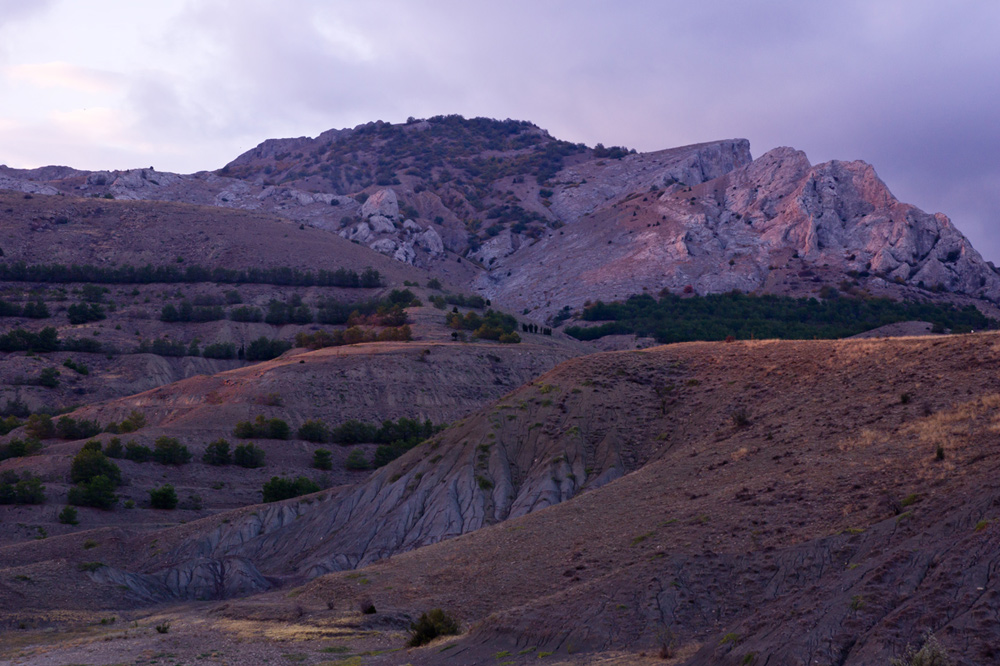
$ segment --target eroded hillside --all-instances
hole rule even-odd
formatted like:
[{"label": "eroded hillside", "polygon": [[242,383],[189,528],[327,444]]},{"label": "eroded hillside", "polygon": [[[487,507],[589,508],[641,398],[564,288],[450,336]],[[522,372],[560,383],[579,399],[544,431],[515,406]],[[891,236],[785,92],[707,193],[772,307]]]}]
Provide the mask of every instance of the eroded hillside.
[{"label": "eroded hillside", "polygon": [[[848,341],[696,343],[573,359],[431,439],[358,485],[161,531],[154,545],[140,549],[125,535],[108,533],[93,556],[79,549],[85,533],[3,548],[5,597],[21,599],[22,616],[37,622],[48,604],[44,591],[60,577],[104,600],[101,613],[174,597],[178,588],[207,598],[264,590],[283,580],[286,585],[337,569],[363,568],[320,576],[289,594],[287,589],[220,606],[156,611],[192,638],[209,623],[221,637],[251,624],[266,633],[292,619],[307,663],[322,661],[322,649],[351,644],[401,647],[407,619],[436,606],[458,616],[466,630],[456,644],[363,658],[365,663],[496,663],[498,652],[517,664],[546,655],[567,663],[604,658],[626,664],[663,651],[678,663],[883,663],[932,630],[959,665],[992,659],[998,591],[990,574],[996,549],[995,455],[1000,383],[993,371],[1000,355],[996,334],[962,336]],[[91,572],[72,572],[78,560],[100,557],[102,565]],[[378,610],[370,621],[357,613],[362,601]],[[66,599],[67,607],[85,613],[88,604]],[[16,575],[37,581],[16,587]],[[151,644],[138,633],[131,646]]]}]

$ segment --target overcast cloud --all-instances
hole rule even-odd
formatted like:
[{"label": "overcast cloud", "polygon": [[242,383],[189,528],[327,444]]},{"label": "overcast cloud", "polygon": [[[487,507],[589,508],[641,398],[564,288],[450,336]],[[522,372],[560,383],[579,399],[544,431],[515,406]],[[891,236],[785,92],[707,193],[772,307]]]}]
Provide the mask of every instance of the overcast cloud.
[{"label": "overcast cloud", "polygon": [[154,4],[121,0],[0,0],[0,162],[21,168],[60,163],[87,169],[143,166],[185,172],[217,168],[266,138],[317,134],[329,128],[450,113],[530,120],[566,140],[625,145],[646,151],[720,138],[747,137],[755,156],[782,144],[805,150],[812,161],[861,159],[871,163],[897,196],[930,212],[945,211],[988,259],[1000,262],[1000,128],[1000,2],[958,0],[950,3],[905,0],[810,3],[792,0],[718,2],[519,0],[496,3],[433,1],[164,0]]}]

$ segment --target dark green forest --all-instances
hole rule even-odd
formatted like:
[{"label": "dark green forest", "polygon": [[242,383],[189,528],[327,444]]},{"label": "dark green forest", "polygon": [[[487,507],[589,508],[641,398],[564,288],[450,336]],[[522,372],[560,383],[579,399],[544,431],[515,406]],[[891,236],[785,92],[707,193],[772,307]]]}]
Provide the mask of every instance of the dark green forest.
[{"label": "dark green forest", "polygon": [[936,332],[952,331],[956,333],[998,328],[998,321],[985,316],[972,305],[959,309],[949,305],[877,298],[857,298],[839,297],[823,300],[732,292],[703,296],[683,297],[664,293],[659,300],[649,295],[635,295],[623,302],[604,303],[599,301],[585,308],[582,314],[582,320],[606,322],[596,326],[574,326],[566,329],[566,333],[581,340],[593,340],[610,334],[633,334],[655,338],[659,343],[668,343],[701,340],[748,339],[831,339],[847,337],[888,324],[905,321],[926,321],[932,323]]}]

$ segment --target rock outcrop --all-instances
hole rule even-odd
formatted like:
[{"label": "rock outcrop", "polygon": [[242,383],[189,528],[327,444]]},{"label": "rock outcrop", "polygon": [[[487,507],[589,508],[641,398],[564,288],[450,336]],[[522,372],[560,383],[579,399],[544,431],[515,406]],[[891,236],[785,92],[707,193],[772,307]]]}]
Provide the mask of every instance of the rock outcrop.
[{"label": "rock outcrop", "polygon": [[[503,252],[475,282],[481,294],[514,310],[529,309],[544,317],[564,307],[578,308],[587,300],[617,300],[635,293],[690,290],[702,294],[737,290],[818,295],[820,288],[851,280],[876,293],[930,297],[936,293],[956,293],[972,298],[1000,301],[1000,276],[943,214],[931,215],[895,199],[871,166],[863,162],[832,162],[811,166],[802,151],[780,147],[731,172],[694,186],[675,183],[662,192],[645,192],[616,202],[516,253]],[[805,291],[792,289],[799,273],[818,277]]]}]

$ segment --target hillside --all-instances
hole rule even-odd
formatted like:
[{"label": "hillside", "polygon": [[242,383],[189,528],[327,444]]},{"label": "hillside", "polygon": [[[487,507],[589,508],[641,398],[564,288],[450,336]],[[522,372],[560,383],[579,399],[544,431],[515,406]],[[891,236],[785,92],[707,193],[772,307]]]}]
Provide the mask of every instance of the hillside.
[{"label": "hillside", "polygon": [[25,171],[0,167],[2,186],[27,192],[183,202],[270,213],[310,226],[327,229],[403,263],[419,266],[541,324],[566,307],[575,312],[589,300],[622,300],[633,294],[689,290],[702,294],[735,290],[804,296],[848,283],[861,292],[898,299],[934,300],[962,305],[1000,299],[1000,277],[944,214],[931,215],[896,200],[868,163],[835,161],[812,166],[801,151],[778,147],[753,160],[747,140],[724,140],[641,154],[620,147],[588,146],[561,141],[529,122],[439,116],[395,125],[379,122],[325,132],[314,138],[268,139],[218,171],[168,175],[151,168],[109,172],[83,172],[58,166]]},{"label": "hillside", "polygon": [[[322,662],[324,652],[369,651],[363,663],[497,663],[499,653],[518,664],[549,654],[556,663],[634,663],[665,650],[676,663],[884,663],[932,630],[958,665],[995,658],[997,585],[990,575],[996,550],[994,432],[1000,383],[992,369],[1000,356],[995,333],[962,336],[840,341],[695,343],[572,359],[416,448],[359,485],[175,527],[136,542],[125,532],[85,532],[2,548],[4,596],[22,609],[7,620],[67,628],[97,613],[169,620],[192,654],[217,643],[238,654],[233,631],[279,637],[281,625],[305,664]],[[404,654],[370,654],[401,647],[408,618],[437,605],[458,616],[467,631],[451,650],[441,643]],[[302,588],[218,604],[137,610],[152,601],[259,591],[357,565],[363,569],[320,576]],[[53,655],[100,651],[104,628],[70,646],[44,648]],[[71,594],[55,598],[68,624],[52,624],[50,592],[56,580],[72,581]],[[135,652],[158,645],[156,635],[138,631],[114,649]],[[369,622],[356,609],[367,598],[378,611]],[[73,572],[82,560],[102,562],[92,573]],[[101,544],[87,552],[79,544],[90,535]],[[261,651],[274,650],[273,642],[250,639]]]}]

